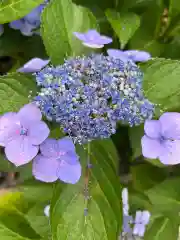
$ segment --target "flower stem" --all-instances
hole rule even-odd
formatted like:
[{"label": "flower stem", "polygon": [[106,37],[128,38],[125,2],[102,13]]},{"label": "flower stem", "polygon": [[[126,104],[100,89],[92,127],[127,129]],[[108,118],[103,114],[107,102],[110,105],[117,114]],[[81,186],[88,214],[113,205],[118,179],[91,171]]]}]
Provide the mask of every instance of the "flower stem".
[{"label": "flower stem", "polygon": [[90,157],[90,143],[88,143],[87,148],[87,162],[85,174],[85,180],[84,195],[85,205],[84,212],[85,218],[88,214],[88,205],[89,201],[88,200],[90,199],[89,190],[89,186],[90,170],[91,166]]}]

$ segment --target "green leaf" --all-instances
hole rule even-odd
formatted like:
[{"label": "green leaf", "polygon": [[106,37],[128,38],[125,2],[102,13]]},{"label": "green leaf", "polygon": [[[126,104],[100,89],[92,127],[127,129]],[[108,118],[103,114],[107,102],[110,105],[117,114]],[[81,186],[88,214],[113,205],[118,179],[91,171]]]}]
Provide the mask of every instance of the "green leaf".
[{"label": "green leaf", "polygon": [[179,229],[179,225],[178,222],[174,221],[174,219],[170,219],[164,216],[162,216],[157,218],[156,218],[148,228],[145,234],[144,239],[145,240],[177,240],[178,238]]},{"label": "green leaf", "polygon": [[36,240],[40,239],[40,235],[36,233],[24,216],[16,207],[16,201],[21,200],[21,196],[17,193],[11,193],[5,192],[2,196],[2,192],[1,194],[0,203],[0,235],[3,240],[25,240],[32,239]]},{"label": "green leaf", "polygon": [[0,24],[1,24],[13,21],[20,18],[25,16],[26,15],[39,5],[45,1],[43,0],[2,0],[0,4]]},{"label": "green leaf", "polygon": [[29,96],[30,95],[30,91],[32,91],[32,95],[33,95],[37,92],[35,81],[32,77],[17,73],[13,73],[0,77],[0,100],[1,98],[0,105],[0,114],[4,114],[5,112],[14,111],[18,111],[23,105],[28,103],[29,101],[28,95]]},{"label": "green leaf", "polygon": [[137,191],[133,190],[135,189],[128,188],[129,196],[129,200],[130,212],[134,214],[140,209],[145,209],[151,212],[152,206],[152,205],[148,197],[141,192]]},{"label": "green leaf", "polygon": [[[144,73],[144,82],[143,84],[144,92],[147,98],[154,103],[159,105],[160,109],[163,111],[171,111],[175,110],[180,109],[180,97],[179,93],[180,83],[179,79],[180,73],[180,62],[175,60],[163,59],[153,59],[144,64],[141,65]],[[158,114],[160,115],[163,113],[161,112]]]},{"label": "green leaf", "polygon": [[51,59],[54,64],[59,64],[63,61],[66,56],[74,56],[83,53],[84,48],[80,40],[76,39],[72,32],[82,32],[86,31],[91,28],[96,28],[96,20],[92,13],[86,8],[73,4],[71,0],[55,0],[51,2],[43,12],[42,17],[42,25],[41,30],[42,36],[47,52]]},{"label": "green leaf", "polygon": [[171,18],[177,16],[179,13],[180,15],[180,5],[178,0],[170,0],[169,3],[169,17]]},{"label": "green leaf", "polygon": [[[157,1],[152,1],[146,11],[144,11],[141,17],[141,24],[140,26],[131,39],[129,43],[129,47],[132,49],[136,49],[140,50],[149,51],[152,55],[153,56],[159,56],[164,49],[164,45],[162,43],[160,44],[157,40],[161,32],[161,17],[164,10],[164,5],[162,0],[155,0]],[[152,18],[152,14],[153,12],[153,16]]]},{"label": "green leaf", "polygon": [[180,178],[176,177],[178,178],[168,179],[163,181],[145,192],[145,193],[149,198],[150,200],[157,212],[160,212],[166,215],[174,217],[180,212],[180,190],[179,186],[180,182]]},{"label": "green leaf", "polygon": [[140,25],[140,20],[139,16],[134,13],[129,13],[131,12],[125,13],[120,13],[110,9],[109,8],[106,12],[106,14],[107,18],[115,32],[119,38],[119,39],[121,43],[121,48],[124,48],[125,46],[134,34],[139,27]]},{"label": "green leaf", "polygon": [[[96,141],[93,141],[90,146],[89,154],[92,165],[93,165],[88,174],[85,168],[88,156],[86,151],[81,146],[77,146],[77,151],[80,156],[80,160],[83,167],[83,173],[81,179],[77,184],[73,185],[57,184],[55,189],[51,207],[51,223],[53,239],[56,240],[60,239],[73,240],[82,239],[93,240],[91,239],[97,240],[101,239],[106,240],[117,239],[120,230],[121,222],[121,207],[120,198],[121,188],[118,177],[112,167],[112,160],[107,157],[108,153],[108,149],[106,147],[102,153],[99,147],[100,141],[96,147]],[[89,191],[90,199],[85,201],[84,188],[88,181],[89,178]],[[88,212],[87,216],[84,215],[84,210],[87,206]],[[104,147],[102,139],[101,148]],[[115,148],[114,150],[113,156],[115,153]]]},{"label": "green leaf", "polygon": [[143,9],[143,10],[148,7],[149,7],[149,6],[153,0],[120,0],[121,11],[124,11],[122,12],[136,9]]},{"label": "green leaf", "polygon": [[26,218],[30,223],[32,227],[38,234],[46,239],[51,239],[50,229],[49,220],[49,219],[46,215],[45,217],[44,211],[45,205],[46,207],[49,203],[47,201],[46,205],[45,203],[41,203],[37,202],[33,207],[29,209],[29,211],[25,214]]},{"label": "green leaf", "polygon": [[151,188],[158,183],[162,182],[165,178],[167,174],[165,169],[161,169],[152,165],[147,163],[148,164],[143,164],[131,167],[132,178],[133,180],[132,185],[134,189],[144,192],[146,190]]},{"label": "green leaf", "polygon": [[42,183],[38,181],[32,180],[27,180],[29,181],[25,181],[22,185],[18,186],[17,190],[22,193],[24,198],[27,199],[28,202],[35,202],[35,203],[39,202],[41,203],[46,202],[51,200],[53,188],[53,185],[49,183]]},{"label": "green leaf", "polygon": [[4,28],[4,32],[2,36],[0,38],[0,56],[13,56],[17,55],[17,52],[19,52],[21,47],[23,43],[26,38],[19,32],[21,31],[14,30],[5,25]]},{"label": "green leaf", "polygon": [[129,130],[129,136],[131,144],[131,147],[133,151],[133,158],[135,158],[139,157],[142,153],[141,143],[141,139],[144,135],[144,126],[142,123],[140,126],[130,127]]}]

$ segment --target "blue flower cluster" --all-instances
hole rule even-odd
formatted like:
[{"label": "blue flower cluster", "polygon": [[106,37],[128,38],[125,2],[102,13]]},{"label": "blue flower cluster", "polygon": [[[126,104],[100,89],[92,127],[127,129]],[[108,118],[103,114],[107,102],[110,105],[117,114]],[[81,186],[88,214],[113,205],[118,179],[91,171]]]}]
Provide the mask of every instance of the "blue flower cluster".
[{"label": "blue flower cluster", "polygon": [[89,56],[78,57],[66,60],[64,64],[56,67],[48,66],[36,74],[36,80],[41,89],[38,95],[34,100],[48,120],[55,121],[61,125],[65,133],[69,134],[75,142],[82,144],[97,138],[107,138],[116,132],[116,123],[120,121],[131,126],[140,124],[146,119],[151,119],[154,111],[154,105],[147,100],[143,95],[142,88],[142,81],[143,75],[139,68],[131,61],[122,62],[122,60],[100,54],[96,54]]},{"label": "blue flower cluster", "polygon": [[[33,31],[40,27],[40,20],[41,14],[44,8],[48,2],[48,0],[45,0],[43,4],[41,4],[30,12],[29,14],[18,20],[13,21],[10,23],[9,24],[10,28],[17,30],[20,30],[21,33],[26,36],[32,36],[35,32]],[[0,24],[0,35],[3,34],[4,29],[2,24],[1,26]]]}]

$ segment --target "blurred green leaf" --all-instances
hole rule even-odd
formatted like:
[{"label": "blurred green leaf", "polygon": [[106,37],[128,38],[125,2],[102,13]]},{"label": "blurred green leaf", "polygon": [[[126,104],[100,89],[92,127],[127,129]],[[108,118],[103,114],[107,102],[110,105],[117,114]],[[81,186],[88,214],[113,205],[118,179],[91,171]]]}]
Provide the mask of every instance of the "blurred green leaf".
[{"label": "blurred green leaf", "polygon": [[106,14],[107,18],[115,32],[119,38],[119,39],[121,43],[121,48],[123,49],[128,42],[134,34],[139,27],[140,25],[140,20],[139,16],[134,13],[126,12],[128,13],[120,13],[110,9],[108,9],[107,11],[106,9]]},{"label": "blurred green leaf", "polygon": [[178,15],[179,13],[180,15],[180,4],[179,0],[169,0],[169,17],[172,18]]},{"label": "blurred green leaf", "polygon": [[29,210],[26,214],[26,218],[30,223],[32,227],[40,236],[45,238],[46,239],[51,239],[50,228],[49,219],[44,213],[44,209],[47,204],[49,204],[48,201],[45,205],[45,203],[40,203],[38,202],[31,208]]},{"label": "blurred green leaf", "polygon": [[16,203],[20,200],[22,200],[20,194],[18,193],[1,192],[0,201],[0,235],[3,240],[20,240],[31,239],[38,240],[41,238],[39,234],[37,234],[26,219],[24,215],[16,208]]},{"label": "blurred green leaf", "polygon": [[180,182],[180,178],[176,177],[178,178],[167,179],[160,183],[154,186],[150,189],[145,192],[145,193],[149,198],[152,204],[153,204],[153,208],[158,212],[160,212],[164,214],[165,215],[174,217],[179,214],[180,210],[180,190],[179,186]]},{"label": "blurred green leaf", "polygon": [[154,0],[120,0],[119,3],[121,11],[127,11],[136,10],[143,9],[143,10],[147,8]]},{"label": "blurred green leaf", "polygon": [[180,73],[180,61],[165,59],[158,58],[149,61],[141,65],[142,69],[144,73],[144,78],[143,87],[145,95],[149,100],[156,104],[158,104],[159,107],[162,111],[158,113],[161,115],[163,111],[171,111],[175,110],[180,109],[180,97],[179,93],[180,83],[179,79]]},{"label": "blurred green leaf", "polygon": [[1,0],[0,5],[0,24],[1,24],[13,21],[20,18],[25,16],[26,15],[39,5],[45,1],[43,0],[35,0],[37,1],[31,0]]},{"label": "blurred green leaf", "polygon": [[165,169],[163,169],[150,165],[152,164],[146,163],[145,164],[141,164],[136,166],[131,167],[132,179],[133,179],[132,184],[133,188],[136,190],[143,192],[146,190],[151,188],[157,184],[161,182],[166,179],[167,174]]},{"label": "blurred green leaf", "polygon": [[[121,188],[118,177],[112,167],[112,159],[107,158],[108,150],[106,146],[104,146],[102,140],[101,148],[105,147],[102,153],[99,147],[100,141],[97,147],[95,141],[91,143],[90,150],[90,157],[92,165],[89,175],[89,189],[90,199],[85,201],[84,190],[85,184],[88,180],[87,175],[83,172],[81,179],[76,185],[57,184],[54,190],[54,195],[52,200],[51,213],[51,222],[53,239],[55,240],[59,239],[76,240],[78,239],[97,240],[101,239],[106,240],[117,239],[120,230],[121,222],[121,209],[120,196]],[[84,171],[88,156],[81,146],[77,146],[77,151],[80,156],[80,160]],[[84,214],[84,209],[88,206],[88,213],[86,217]],[[115,153],[115,148],[114,150],[113,156]]]},{"label": "blurred green leaf", "polygon": [[32,91],[32,94],[35,94],[37,90],[36,85],[34,79],[30,76],[25,75],[17,73],[13,73],[0,77],[0,100],[1,98],[0,107],[0,114],[11,111],[18,111],[23,105],[28,103],[29,101],[28,95],[29,96],[30,95],[30,91]]},{"label": "blurred green leaf", "polygon": [[4,26],[4,32],[2,36],[0,38],[0,56],[13,56],[17,55],[17,52],[19,52],[22,46],[22,45],[26,38],[19,32],[21,31],[14,30],[8,27],[9,26]]},{"label": "blurred green leaf", "polygon": [[144,239],[145,240],[177,240],[178,238],[179,230],[179,226],[178,222],[174,221],[174,219],[169,219],[168,217],[162,216],[157,218],[156,218],[148,228],[145,234]]},{"label": "blurred green leaf", "polygon": [[141,143],[141,139],[144,135],[144,126],[143,124],[139,126],[130,127],[129,130],[129,138],[131,143],[131,147],[133,151],[133,158],[135,158],[139,157],[142,153]]},{"label": "blurred green leaf", "polygon": [[150,5],[148,7],[146,11],[144,11],[141,17],[141,24],[140,26],[131,39],[129,43],[129,48],[134,49],[148,51],[154,56],[159,56],[164,49],[164,45],[159,43],[157,39],[159,38],[161,26],[161,17],[164,10],[164,5],[162,0],[158,0],[156,1],[152,1]]},{"label": "blurred green leaf", "polygon": [[53,0],[47,7],[43,12],[42,17],[42,25],[41,30],[42,36],[46,50],[51,59],[54,64],[59,64],[63,61],[66,56],[74,56],[83,53],[84,48],[80,40],[76,39],[72,32],[82,32],[86,31],[91,28],[95,28],[97,27],[96,23],[96,19],[90,11],[86,8],[73,4],[71,0]]},{"label": "blurred green leaf", "polygon": [[145,209],[151,212],[152,206],[152,205],[148,197],[144,194],[143,193],[130,188],[130,190],[128,187],[129,197],[129,202],[130,212],[134,214],[140,209]]}]

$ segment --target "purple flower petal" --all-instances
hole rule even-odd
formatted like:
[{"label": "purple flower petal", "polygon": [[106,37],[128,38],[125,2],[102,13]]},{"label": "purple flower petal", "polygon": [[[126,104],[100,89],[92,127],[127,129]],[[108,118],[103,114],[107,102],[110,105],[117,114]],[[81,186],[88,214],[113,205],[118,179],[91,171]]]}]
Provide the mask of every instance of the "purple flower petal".
[{"label": "purple flower petal", "polygon": [[5,146],[8,142],[16,136],[19,131],[20,127],[20,122],[17,122],[16,113],[11,112],[4,114],[0,119],[0,144],[1,146]]},{"label": "purple flower petal", "polygon": [[48,136],[50,132],[50,131],[46,123],[42,121],[37,121],[39,122],[32,122],[32,124],[33,125],[29,126],[28,132],[28,136],[30,140],[33,145],[40,145]]},{"label": "purple flower petal", "polygon": [[112,38],[104,36],[105,35],[101,35],[99,39],[97,39],[97,42],[99,42],[99,44],[104,44],[102,45],[108,44],[112,42]]},{"label": "purple flower petal", "polygon": [[65,138],[62,138],[58,140],[59,150],[62,150],[63,152],[74,151],[75,151],[75,146],[72,140],[70,139],[72,138],[67,137],[63,137]]},{"label": "purple flower petal", "polygon": [[41,5],[39,6],[31,11],[31,12],[23,18],[31,24],[36,26],[37,28],[40,23],[40,20],[41,12],[43,8],[43,6]]},{"label": "purple flower petal", "polygon": [[172,112],[167,112],[162,115],[159,120],[161,124],[162,128],[162,135],[167,139],[180,139],[180,113]]},{"label": "purple flower petal", "polygon": [[83,41],[87,41],[86,34],[82,33],[75,32],[73,33],[79,40]]},{"label": "purple flower petal", "polygon": [[146,225],[149,223],[150,217],[151,215],[149,211],[143,211],[142,214],[141,220],[145,226]]},{"label": "purple flower petal", "polygon": [[161,154],[164,149],[160,142],[161,141],[155,140],[157,139],[152,139],[148,137],[146,135],[142,137],[141,141],[142,149],[142,153],[144,157],[152,159],[156,159]]},{"label": "purple flower petal", "polygon": [[25,22],[24,23],[24,24],[22,28],[20,28],[21,33],[25,36],[32,36],[33,34],[33,29],[34,29],[37,27],[35,26],[31,24],[30,25],[27,21]]},{"label": "purple flower petal", "polygon": [[17,114],[18,118],[20,118],[23,122],[23,120],[25,121],[27,120],[28,122],[33,121],[40,121],[42,117],[41,111],[40,110],[35,104],[31,103],[29,104],[27,104],[22,107]]},{"label": "purple flower petal", "polygon": [[132,60],[132,61],[137,62],[143,62],[148,61],[151,57],[151,56],[148,52],[135,50],[126,50],[128,51],[124,51],[124,54]]},{"label": "purple flower petal", "polygon": [[164,151],[159,155],[159,159],[163,164],[168,165],[172,165],[179,164],[180,162],[180,140],[170,141],[171,140],[167,140],[163,142],[164,147]]},{"label": "purple flower petal", "polygon": [[81,166],[79,162],[79,160],[76,164],[72,165],[67,163],[68,162],[62,161],[60,163],[60,167],[58,169],[58,176],[60,180],[67,183],[74,184],[78,182],[81,176]]},{"label": "purple flower petal", "polygon": [[82,41],[83,41],[83,45],[88,46],[86,47],[96,48],[100,48],[104,47],[104,44],[107,44],[112,42],[112,38],[107,37],[102,35],[102,36],[94,29],[90,30],[85,33],[82,33],[74,32],[74,35],[79,39]]},{"label": "purple flower petal", "polygon": [[57,140],[55,139],[53,139],[49,138],[45,140],[40,146],[40,150],[42,155],[46,157],[56,157],[56,159],[59,155],[59,145]]},{"label": "purple flower petal", "polygon": [[123,232],[127,233],[131,233],[132,231],[130,224],[133,220],[132,216],[127,215],[123,215]]},{"label": "purple flower petal", "polygon": [[56,158],[48,158],[43,156],[39,154],[40,155],[37,155],[33,161],[33,165],[32,170],[34,177],[38,180],[45,182],[53,182],[57,180],[58,178],[57,171],[59,167],[60,163]]},{"label": "purple flower petal", "polygon": [[17,30],[18,30],[24,27],[24,22],[21,18],[20,20],[16,20],[9,23],[10,28]]},{"label": "purple flower petal", "polygon": [[137,223],[141,222],[142,212],[143,211],[136,211],[135,220],[136,224]]},{"label": "purple flower petal", "polygon": [[96,42],[96,39],[100,38],[102,36],[94,29],[90,30],[89,29],[86,33],[86,38],[90,41],[91,41],[95,40]]},{"label": "purple flower petal", "polygon": [[39,149],[37,146],[33,146],[27,137],[22,136],[18,136],[17,138],[11,141],[6,145],[5,149],[5,153],[8,160],[17,166],[23,165],[31,161],[37,154]]},{"label": "purple flower petal", "polygon": [[39,58],[33,58],[22,67],[18,69],[18,72],[29,73],[31,73],[39,71],[48,64],[50,60],[43,60]]},{"label": "purple flower petal", "polygon": [[82,44],[85,46],[92,48],[103,48],[104,46],[105,45],[99,44],[97,44],[89,42],[83,42]]},{"label": "purple flower petal", "polygon": [[156,120],[146,120],[144,125],[144,129],[147,136],[151,138],[157,138],[157,139],[161,137],[161,126],[160,121]]},{"label": "purple flower petal", "polygon": [[64,161],[69,164],[74,165],[72,164],[77,164],[77,163],[79,159],[79,157],[75,152],[71,151],[73,152],[68,152],[65,154],[59,157],[59,160],[60,158],[63,162]]},{"label": "purple flower petal", "polygon": [[120,59],[125,62],[129,60],[127,56],[125,55],[123,51],[115,49],[108,49],[107,52],[110,57],[112,57]]},{"label": "purple flower petal", "polygon": [[133,230],[133,234],[138,236],[143,237],[145,232],[145,226],[142,224],[137,224],[139,223],[135,224]]}]

